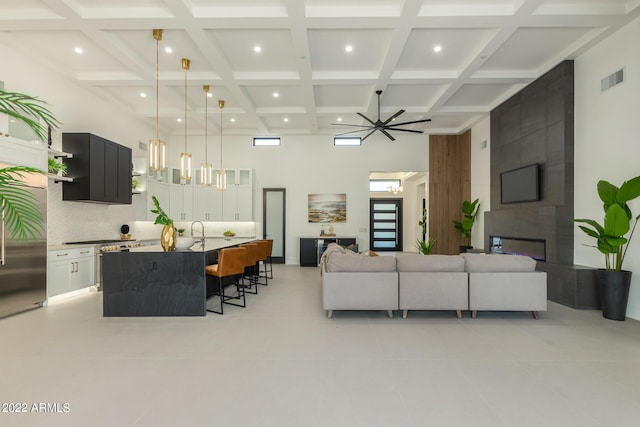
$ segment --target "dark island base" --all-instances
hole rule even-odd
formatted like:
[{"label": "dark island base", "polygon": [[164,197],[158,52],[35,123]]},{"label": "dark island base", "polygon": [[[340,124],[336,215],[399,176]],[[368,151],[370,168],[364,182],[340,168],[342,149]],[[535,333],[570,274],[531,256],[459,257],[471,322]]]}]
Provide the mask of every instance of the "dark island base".
[{"label": "dark island base", "polygon": [[110,252],[103,255],[102,267],[103,273],[103,313],[104,317],[129,316],[206,316],[206,306],[205,252],[186,252],[154,253]]}]

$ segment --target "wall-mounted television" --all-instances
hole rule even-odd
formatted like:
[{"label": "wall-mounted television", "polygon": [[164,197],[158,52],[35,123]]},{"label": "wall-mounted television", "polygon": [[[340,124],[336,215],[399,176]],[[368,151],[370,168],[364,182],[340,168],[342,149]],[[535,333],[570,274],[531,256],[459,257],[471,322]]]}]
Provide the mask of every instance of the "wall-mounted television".
[{"label": "wall-mounted television", "polygon": [[501,193],[501,204],[525,202],[535,201],[540,200],[539,175],[539,164],[533,164],[516,169],[500,173]]}]

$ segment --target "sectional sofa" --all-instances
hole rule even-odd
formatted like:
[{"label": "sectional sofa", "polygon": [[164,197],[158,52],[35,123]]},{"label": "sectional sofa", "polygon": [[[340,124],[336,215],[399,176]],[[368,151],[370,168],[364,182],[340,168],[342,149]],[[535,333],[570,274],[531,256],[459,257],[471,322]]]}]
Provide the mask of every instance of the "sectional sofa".
[{"label": "sectional sofa", "polygon": [[334,252],[322,262],[323,309],[327,311],[328,317],[332,317],[334,310],[386,310],[390,318],[395,310],[402,310],[403,317],[407,317],[409,310],[454,310],[458,318],[462,317],[462,311],[471,310],[471,317],[475,318],[478,311],[531,311],[534,318],[538,318],[538,312],[547,310],[546,283],[546,272],[535,271],[536,261],[529,257],[513,255],[493,255],[473,254],[451,255],[427,255],[401,253],[391,256],[369,257],[351,253]]}]

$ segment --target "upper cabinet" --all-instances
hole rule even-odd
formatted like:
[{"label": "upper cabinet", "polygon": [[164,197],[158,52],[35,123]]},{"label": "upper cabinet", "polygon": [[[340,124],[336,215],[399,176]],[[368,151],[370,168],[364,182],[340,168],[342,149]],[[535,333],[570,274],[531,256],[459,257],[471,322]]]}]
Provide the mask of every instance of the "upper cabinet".
[{"label": "upper cabinet", "polygon": [[72,201],[81,201],[114,204],[132,204],[131,184],[132,176],[132,150],[128,148],[90,133],[62,133],[62,146],[64,151],[73,154],[73,158],[67,160],[68,174],[74,178],[74,183],[63,183],[63,200]]}]

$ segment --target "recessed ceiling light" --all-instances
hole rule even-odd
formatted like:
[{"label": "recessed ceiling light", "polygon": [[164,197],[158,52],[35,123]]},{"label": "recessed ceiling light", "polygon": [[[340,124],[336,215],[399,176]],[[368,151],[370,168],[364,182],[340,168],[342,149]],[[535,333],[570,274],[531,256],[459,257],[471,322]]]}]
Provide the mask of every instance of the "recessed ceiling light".
[{"label": "recessed ceiling light", "polygon": [[83,49],[80,47],[75,47],[74,50],[75,53],[78,54],[83,54]]},{"label": "recessed ceiling light", "polygon": [[284,122],[288,122],[289,120],[286,116],[283,120]]},{"label": "recessed ceiling light", "polygon": [[341,116],[340,118],[339,116],[337,119],[338,122],[341,122],[342,120]]},{"label": "recessed ceiling light", "polygon": [[261,46],[257,45],[255,45],[253,49],[255,53],[260,53],[262,49]]},{"label": "recessed ceiling light", "polygon": [[183,121],[182,118],[177,118],[177,122],[181,123]]},{"label": "recessed ceiling light", "polygon": [[230,118],[230,122],[234,123],[236,121],[235,118]]},{"label": "recessed ceiling light", "polygon": [[173,49],[169,46],[166,46],[168,47],[165,47],[164,52],[165,50],[165,53],[169,54],[173,53]]},{"label": "recessed ceiling light", "polygon": [[273,95],[274,98],[278,98],[279,97],[279,93],[278,92],[274,92]]},{"label": "recessed ceiling light", "polygon": [[436,47],[435,45],[433,49],[434,51],[435,52],[440,52],[442,50],[442,46],[440,45],[436,45]]},{"label": "recessed ceiling light", "polygon": [[353,51],[353,46],[351,45],[346,45],[345,47],[345,51],[350,53],[351,52]]},{"label": "recessed ceiling light", "polygon": [[212,97],[213,96],[211,92],[208,92],[207,95],[207,97]]},{"label": "recessed ceiling light", "polygon": [[147,94],[143,92],[141,92],[140,95],[140,97],[145,98],[147,97]]}]

